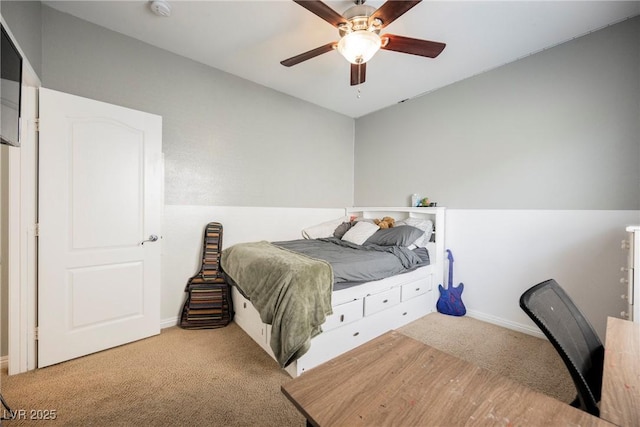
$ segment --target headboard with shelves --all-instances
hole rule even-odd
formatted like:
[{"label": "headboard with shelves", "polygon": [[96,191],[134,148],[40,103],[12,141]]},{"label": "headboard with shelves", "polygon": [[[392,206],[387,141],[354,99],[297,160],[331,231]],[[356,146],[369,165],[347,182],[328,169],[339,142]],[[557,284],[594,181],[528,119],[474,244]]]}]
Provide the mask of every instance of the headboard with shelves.
[{"label": "headboard with shelves", "polygon": [[381,219],[386,216],[394,218],[397,221],[408,218],[430,219],[433,223],[434,227],[432,238],[432,245],[427,246],[434,266],[434,271],[436,284],[443,284],[444,276],[445,244],[445,207],[351,207],[345,209],[345,214],[349,217],[359,217],[367,219]]}]

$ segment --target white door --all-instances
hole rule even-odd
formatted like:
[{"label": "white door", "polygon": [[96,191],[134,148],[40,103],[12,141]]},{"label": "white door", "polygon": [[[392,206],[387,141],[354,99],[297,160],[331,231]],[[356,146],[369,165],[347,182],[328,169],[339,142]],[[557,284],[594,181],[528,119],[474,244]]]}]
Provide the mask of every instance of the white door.
[{"label": "white door", "polygon": [[43,367],[157,334],[160,330],[160,241],[150,242],[150,236],[161,236],[162,178],[161,137],[162,119],[158,116],[46,89],[40,89],[39,180],[38,366]]}]

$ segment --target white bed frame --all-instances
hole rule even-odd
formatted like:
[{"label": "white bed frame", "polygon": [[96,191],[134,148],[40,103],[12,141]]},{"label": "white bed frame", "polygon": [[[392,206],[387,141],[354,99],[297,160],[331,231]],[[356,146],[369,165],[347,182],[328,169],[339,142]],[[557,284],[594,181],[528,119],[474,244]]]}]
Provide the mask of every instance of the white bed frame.
[{"label": "white bed frame", "polygon": [[[333,314],[327,318],[322,326],[323,332],[312,339],[309,351],[285,369],[293,378],[312,368],[360,345],[388,331],[409,323],[435,310],[437,284],[443,283],[444,250],[445,208],[386,208],[346,208],[346,215],[368,218],[380,218],[389,216],[399,220],[409,217],[431,219],[434,224],[435,242],[428,243],[431,264],[417,269],[411,272],[333,292],[332,297]],[[259,312],[232,286],[232,295],[235,313],[234,321],[275,360],[270,344],[271,325],[262,323]]]}]

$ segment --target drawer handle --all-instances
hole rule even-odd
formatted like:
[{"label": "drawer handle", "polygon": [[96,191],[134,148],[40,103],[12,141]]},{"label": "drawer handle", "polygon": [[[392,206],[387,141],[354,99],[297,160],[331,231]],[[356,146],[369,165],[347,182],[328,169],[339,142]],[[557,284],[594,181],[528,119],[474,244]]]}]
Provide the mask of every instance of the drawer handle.
[{"label": "drawer handle", "polygon": [[359,335],[359,332],[355,332],[353,335],[354,337]]},{"label": "drawer handle", "polygon": [[246,310],[247,306],[246,302],[245,301],[243,304],[243,308],[245,308]]},{"label": "drawer handle", "polygon": [[406,316],[407,314],[407,312],[405,312],[404,311],[403,316]]},{"label": "drawer handle", "polygon": [[417,288],[414,290],[419,291],[420,291],[420,288]]},{"label": "drawer handle", "polygon": [[389,301],[386,299],[382,301],[384,302],[382,303],[386,303]]},{"label": "drawer handle", "polygon": [[340,317],[340,322],[343,322],[344,321],[344,317],[343,313]]}]

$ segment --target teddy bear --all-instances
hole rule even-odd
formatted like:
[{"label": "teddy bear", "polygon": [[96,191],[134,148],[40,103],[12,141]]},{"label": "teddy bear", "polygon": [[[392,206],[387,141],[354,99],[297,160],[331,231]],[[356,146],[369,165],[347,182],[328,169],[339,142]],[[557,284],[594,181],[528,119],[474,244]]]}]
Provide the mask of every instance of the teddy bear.
[{"label": "teddy bear", "polygon": [[391,217],[385,216],[382,220],[376,219],[373,220],[376,225],[379,226],[380,229],[384,229],[391,228],[393,227],[395,223],[395,219]]}]

